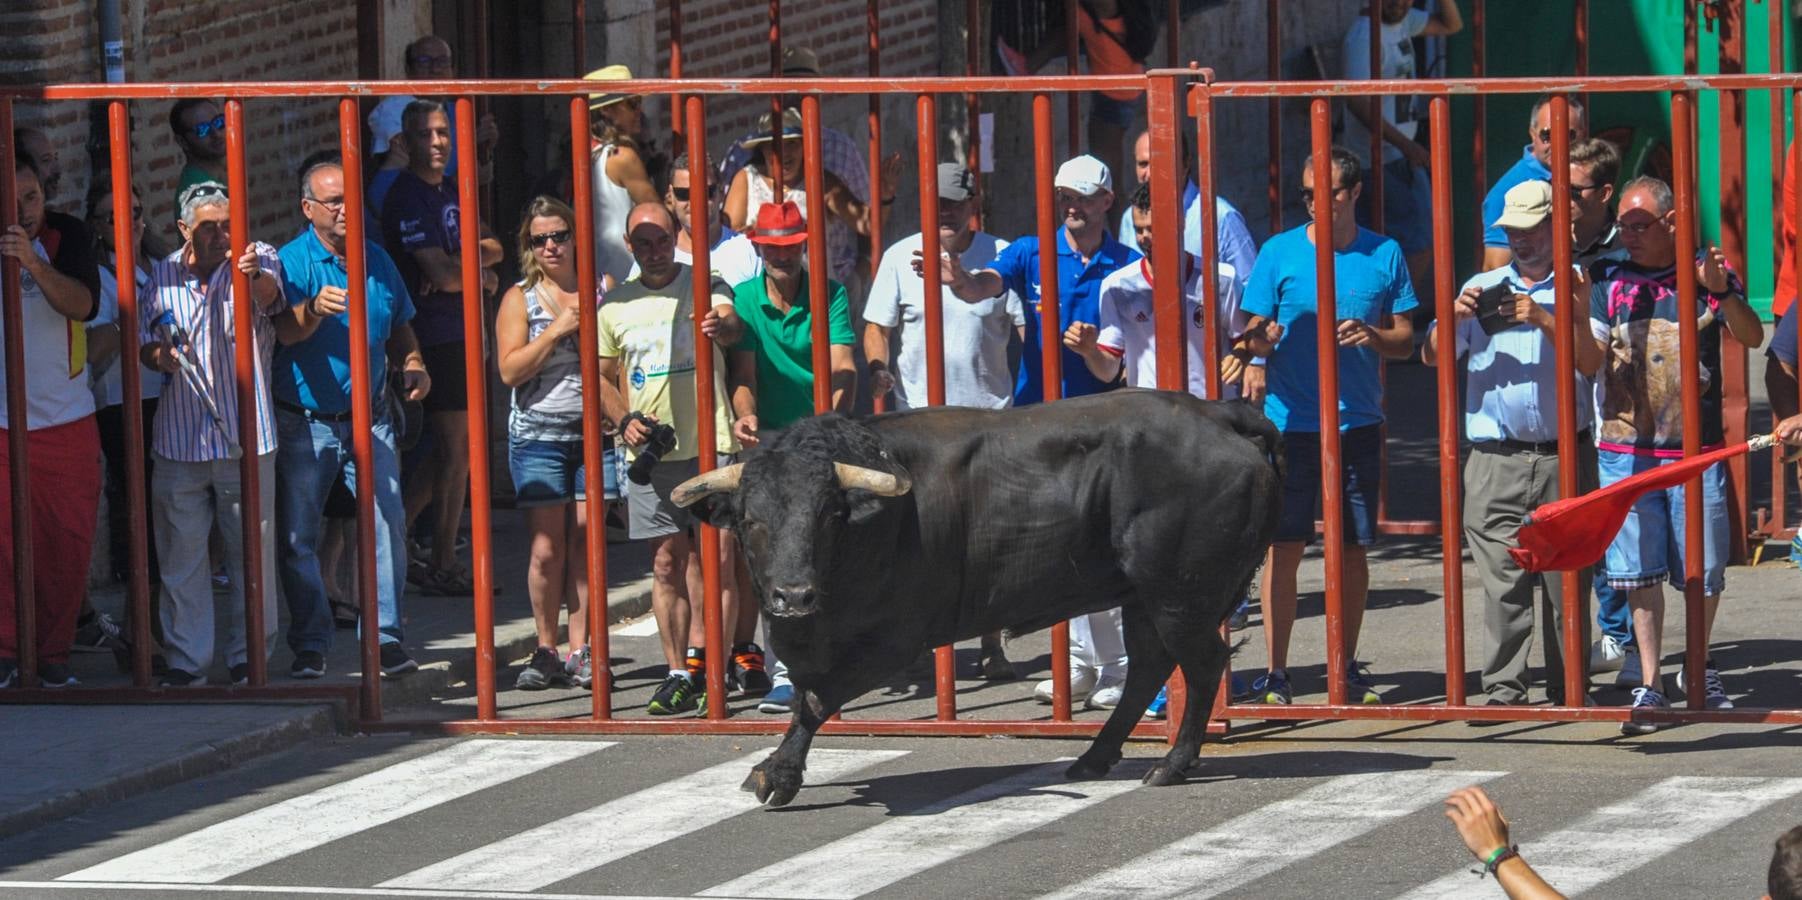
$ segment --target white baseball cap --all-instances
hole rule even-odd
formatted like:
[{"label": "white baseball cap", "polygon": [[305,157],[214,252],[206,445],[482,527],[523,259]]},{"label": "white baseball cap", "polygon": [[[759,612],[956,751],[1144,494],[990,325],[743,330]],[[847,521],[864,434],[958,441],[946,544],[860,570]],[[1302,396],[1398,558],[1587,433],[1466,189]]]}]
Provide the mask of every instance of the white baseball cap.
[{"label": "white baseball cap", "polygon": [[1110,171],[1106,165],[1094,156],[1085,154],[1072,158],[1061,165],[1056,174],[1054,181],[1054,187],[1072,190],[1084,195],[1091,195],[1103,190],[1112,191],[1112,181]]}]

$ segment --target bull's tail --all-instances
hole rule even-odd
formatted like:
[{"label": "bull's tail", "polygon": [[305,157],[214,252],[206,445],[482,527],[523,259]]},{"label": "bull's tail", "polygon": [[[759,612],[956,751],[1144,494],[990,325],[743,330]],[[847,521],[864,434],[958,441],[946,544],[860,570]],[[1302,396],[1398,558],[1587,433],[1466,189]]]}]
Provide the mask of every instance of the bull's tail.
[{"label": "bull's tail", "polygon": [[1233,424],[1238,433],[1259,446],[1261,450],[1276,472],[1279,482],[1283,481],[1286,476],[1282,434],[1276,427],[1261,411],[1250,404],[1240,403],[1231,405],[1237,409]]}]

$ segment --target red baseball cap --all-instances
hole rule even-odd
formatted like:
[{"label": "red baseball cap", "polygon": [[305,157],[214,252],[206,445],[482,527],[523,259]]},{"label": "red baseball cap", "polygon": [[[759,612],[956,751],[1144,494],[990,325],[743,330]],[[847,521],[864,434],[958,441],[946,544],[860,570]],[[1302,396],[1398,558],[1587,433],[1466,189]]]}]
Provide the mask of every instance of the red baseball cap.
[{"label": "red baseball cap", "polygon": [[793,201],[786,200],[779,204],[767,203],[760,206],[750,240],[754,243],[768,245],[787,246],[804,242],[807,238],[806,224],[799,208]]}]

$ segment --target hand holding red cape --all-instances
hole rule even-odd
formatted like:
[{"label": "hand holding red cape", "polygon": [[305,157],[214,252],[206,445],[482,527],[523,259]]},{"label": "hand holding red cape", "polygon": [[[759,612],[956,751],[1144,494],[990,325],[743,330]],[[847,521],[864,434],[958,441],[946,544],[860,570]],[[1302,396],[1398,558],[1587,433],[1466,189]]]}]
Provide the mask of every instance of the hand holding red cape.
[{"label": "hand holding red cape", "polygon": [[1596,491],[1540,506],[1529,515],[1517,534],[1517,546],[1508,550],[1515,562],[1530,572],[1573,571],[1591,565],[1601,558],[1619,530],[1634,501],[1649,491],[1672,487],[1698,475],[1710,465],[1751,451],[1770,447],[1777,441],[1773,435],[1762,435],[1750,441],[1642,472]]}]

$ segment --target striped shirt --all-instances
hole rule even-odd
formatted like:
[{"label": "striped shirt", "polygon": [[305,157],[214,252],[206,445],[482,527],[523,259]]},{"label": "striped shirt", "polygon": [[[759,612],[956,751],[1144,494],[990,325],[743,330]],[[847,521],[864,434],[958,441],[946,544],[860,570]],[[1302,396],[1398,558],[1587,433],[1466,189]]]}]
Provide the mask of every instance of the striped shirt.
[{"label": "striped shirt", "polygon": [[[230,444],[238,440],[238,404],[235,375],[235,339],[231,290],[235,264],[227,260],[203,280],[184,263],[185,247],[154,264],[150,284],[139,301],[140,339],[145,344],[162,340],[155,323],[166,311],[186,336],[202,382],[223,422],[218,424],[186,375],[177,372],[166,376],[153,431],[153,449],[159,456],[176,461],[199,462],[228,458]],[[258,432],[255,452],[260,455],[277,449],[269,383],[269,373],[275,342],[275,329],[270,317],[287,311],[288,305],[280,291],[253,319]],[[265,274],[281,285],[281,264],[274,247],[257,241],[251,245]]]}]

